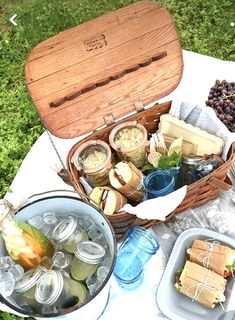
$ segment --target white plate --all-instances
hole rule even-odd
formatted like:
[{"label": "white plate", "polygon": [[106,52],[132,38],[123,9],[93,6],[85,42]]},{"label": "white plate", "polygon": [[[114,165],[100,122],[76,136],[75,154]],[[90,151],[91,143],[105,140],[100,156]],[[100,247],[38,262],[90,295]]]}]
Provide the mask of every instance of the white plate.
[{"label": "white plate", "polygon": [[[199,228],[192,228],[182,233],[177,239],[169,259],[165,270],[158,287],[156,300],[159,308],[163,314],[171,320],[218,320],[219,318],[224,312],[219,305],[212,309],[205,307],[197,302],[192,302],[192,300],[179,292],[174,288],[176,270],[184,266],[186,254],[186,249],[191,247],[192,241],[196,239],[204,240],[209,239],[216,239],[222,244],[235,248],[235,240],[231,238],[207,229]],[[234,297],[229,301],[233,290],[233,296],[235,289],[235,278],[231,278],[228,282],[225,293],[227,299],[225,303],[223,303],[225,310],[234,310],[235,308]],[[233,307],[231,308],[231,303],[233,300]]]}]

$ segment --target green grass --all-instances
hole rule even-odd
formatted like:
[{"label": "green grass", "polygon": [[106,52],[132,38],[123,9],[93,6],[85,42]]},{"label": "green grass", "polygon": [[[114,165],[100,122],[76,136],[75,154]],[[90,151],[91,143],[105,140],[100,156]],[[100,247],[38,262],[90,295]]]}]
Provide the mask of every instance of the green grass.
[{"label": "green grass", "polygon": [[[126,0],[50,0],[20,0],[16,1],[0,0],[0,110],[1,114],[0,119],[0,197],[5,194],[23,159],[35,141],[43,131],[39,118],[33,107],[25,86],[24,73],[24,65],[28,54],[36,44],[64,30],[111,11],[134,2]],[[231,27],[230,23],[235,21],[234,13],[234,0],[159,0],[171,13],[175,21],[180,35],[182,48],[226,60],[235,60],[235,45],[233,41],[235,34],[235,27]],[[17,13],[17,27],[13,26],[9,21],[10,16]],[[7,313],[0,313],[0,318],[7,320],[16,320]]]}]

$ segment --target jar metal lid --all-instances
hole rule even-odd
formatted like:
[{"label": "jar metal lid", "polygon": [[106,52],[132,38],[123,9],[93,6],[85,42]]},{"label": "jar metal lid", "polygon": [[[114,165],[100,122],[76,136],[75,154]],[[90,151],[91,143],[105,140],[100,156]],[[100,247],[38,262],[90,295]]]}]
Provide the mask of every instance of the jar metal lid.
[{"label": "jar metal lid", "polygon": [[192,164],[192,165],[196,164],[203,159],[203,157],[199,155],[195,155],[194,154],[190,155],[184,156],[182,158],[182,163],[188,164]]},{"label": "jar metal lid", "polygon": [[49,270],[44,274],[43,274],[39,281],[37,283],[35,293],[35,299],[36,299],[38,303],[45,305],[51,305],[55,303],[58,299],[63,289],[63,284],[64,282],[62,274],[58,271],[53,270]]},{"label": "jar metal lid", "polygon": [[28,290],[34,286],[37,282],[40,277],[43,273],[44,272],[43,268],[38,267],[37,269],[31,269],[26,272],[21,279],[19,279],[16,283],[15,287],[15,291],[18,293],[22,293]]},{"label": "jar metal lid", "polygon": [[74,217],[70,216],[68,216],[68,217],[59,222],[53,230],[52,233],[52,237],[53,239],[59,241],[57,242],[62,242],[67,240],[75,230],[78,224],[78,222]]},{"label": "jar metal lid", "polygon": [[101,262],[105,255],[105,251],[104,247],[99,244],[96,243],[91,241],[84,241],[79,243],[78,242],[77,248],[75,254],[76,257],[82,261],[87,263],[94,264]]}]

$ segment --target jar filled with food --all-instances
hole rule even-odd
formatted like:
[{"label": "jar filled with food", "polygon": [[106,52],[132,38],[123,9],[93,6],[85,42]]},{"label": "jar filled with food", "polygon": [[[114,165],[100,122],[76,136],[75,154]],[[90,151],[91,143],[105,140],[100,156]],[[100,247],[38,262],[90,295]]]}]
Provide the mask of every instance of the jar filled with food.
[{"label": "jar filled with food", "polygon": [[99,140],[89,140],[80,145],[74,154],[72,161],[76,167],[86,179],[89,184],[93,187],[100,186],[106,186],[109,182],[109,171],[112,167],[112,157],[111,150],[108,144],[103,141]]},{"label": "jar filled with food", "polygon": [[195,173],[197,171],[195,171],[198,165],[203,158],[202,156],[198,155],[188,155],[182,157],[180,172],[180,185],[182,186],[191,184],[198,180],[198,178]]},{"label": "jar filled with food", "polygon": [[76,247],[79,242],[86,240],[88,240],[88,235],[84,229],[79,225],[78,221],[75,217],[71,216],[68,216],[60,221],[55,227],[52,232],[51,236],[53,240],[60,244],[64,249],[65,250],[70,253],[74,253],[76,251]]},{"label": "jar filled with food", "polygon": [[23,300],[24,301],[36,312],[40,311],[41,307],[41,305],[36,301],[35,297],[35,293],[36,285],[38,281],[43,274],[44,272],[42,268],[38,267],[38,268],[31,269],[26,272],[23,276],[22,278],[21,278],[17,281],[14,289],[16,294],[19,294]]},{"label": "jar filled with food", "polygon": [[148,143],[147,138],[147,131],[143,125],[139,124],[135,121],[131,122],[125,122],[120,124],[113,128],[109,136],[109,141],[111,146],[117,153],[120,159],[132,162],[137,168],[143,167],[146,161],[147,154],[146,149]]},{"label": "jar filled with food", "polygon": [[94,242],[90,241],[85,241],[78,244],[74,259],[73,259],[71,267],[71,274],[73,278],[79,281],[85,281],[88,277],[96,272],[102,260],[104,259],[105,255],[105,249],[100,245]]},{"label": "jar filled with food", "polygon": [[38,282],[36,286],[35,295],[36,301],[40,304],[46,306],[51,306],[63,308],[67,308],[82,304],[85,300],[87,295],[87,291],[84,285],[72,279],[66,274],[59,271],[52,270],[48,270],[48,271],[44,273]]},{"label": "jar filled with food", "polygon": [[0,228],[2,236],[4,240],[7,251],[10,256],[14,261],[22,266],[26,270],[33,268],[38,266],[44,256],[52,257],[54,253],[54,246],[50,241],[41,231],[34,227],[24,222],[14,219],[14,211],[11,204],[7,200],[3,199],[0,202]]}]

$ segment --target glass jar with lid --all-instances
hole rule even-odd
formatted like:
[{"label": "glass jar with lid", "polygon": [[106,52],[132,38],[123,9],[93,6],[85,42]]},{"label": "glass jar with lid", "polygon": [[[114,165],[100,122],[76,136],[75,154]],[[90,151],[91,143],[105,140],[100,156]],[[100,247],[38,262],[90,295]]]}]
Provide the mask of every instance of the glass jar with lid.
[{"label": "glass jar with lid", "polygon": [[75,279],[79,281],[84,281],[88,278],[87,277],[95,273],[97,270],[102,260],[104,259],[105,255],[105,249],[100,245],[94,242],[90,241],[85,241],[78,244],[77,247],[74,258],[73,259],[71,267],[71,276]]},{"label": "glass jar with lid", "polygon": [[43,268],[39,267],[37,268],[31,269],[26,272],[23,276],[23,277],[19,279],[16,283],[14,290],[16,294],[19,294],[24,301],[34,309],[34,311],[39,312],[41,308],[41,305],[36,301],[35,297],[35,293],[36,285],[41,276],[42,276],[44,272]]},{"label": "glass jar with lid", "polygon": [[87,291],[84,285],[70,278],[68,274],[53,270],[49,270],[44,273],[38,282],[36,286],[35,295],[36,301],[40,304],[46,306],[52,306],[56,307],[67,308],[82,304],[85,300],[87,295]]},{"label": "glass jar with lid", "polygon": [[180,185],[182,186],[191,184],[198,180],[198,178],[195,173],[196,173],[196,169],[198,165],[203,158],[202,156],[193,154],[191,155],[183,156],[181,161],[180,176]]},{"label": "glass jar with lid", "polygon": [[111,150],[108,144],[101,140],[89,140],[80,145],[73,155],[72,161],[76,167],[92,187],[100,186],[104,186],[109,184],[109,170],[113,167],[112,161],[112,157]]},{"label": "glass jar with lid", "polygon": [[74,253],[76,249],[77,244],[82,241],[87,240],[88,240],[88,236],[85,230],[79,225],[78,221],[79,220],[72,216],[68,216],[60,221],[55,227],[52,232],[51,236],[53,240],[59,243],[66,251],[70,253]]},{"label": "glass jar with lid", "polygon": [[121,123],[114,127],[110,133],[109,137],[109,141],[112,148],[117,152],[118,156],[121,160],[129,161],[133,163],[137,168],[142,168],[147,160],[147,150],[146,150],[148,143],[147,137],[148,133],[145,127],[135,121],[130,121]]}]

